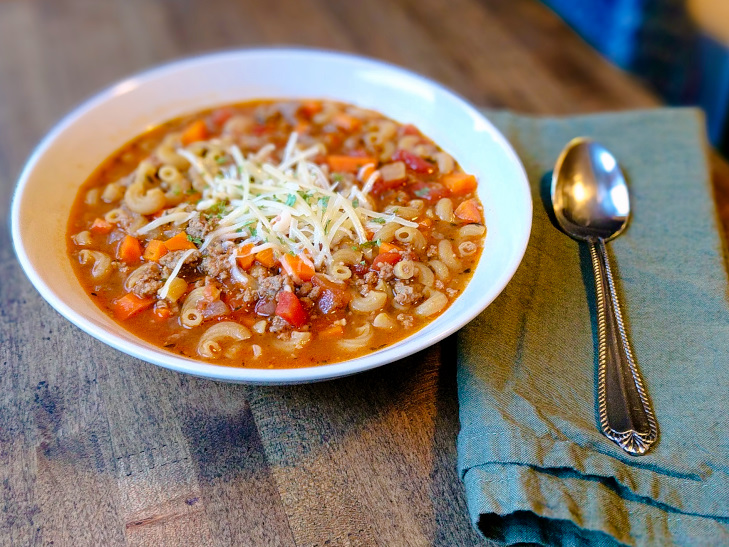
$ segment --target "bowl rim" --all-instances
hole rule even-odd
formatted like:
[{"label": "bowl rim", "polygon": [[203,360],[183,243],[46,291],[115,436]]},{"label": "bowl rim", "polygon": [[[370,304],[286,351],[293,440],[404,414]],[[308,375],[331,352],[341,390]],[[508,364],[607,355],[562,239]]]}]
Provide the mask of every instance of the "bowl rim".
[{"label": "bowl rim", "polygon": [[[512,278],[522,261],[530,237],[533,214],[533,202],[526,172],[521,161],[511,145],[501,132],[464,97],[438,82],[395,64],[368,56],[326,49],[285,45],[279,46],[224,49],[179,58],[152,66],[113,83],[83,100],[58,120],[36,145],[26,160],[17,180],[11,203],[11,234],[14,250],[24,272],[38,292],[57,312],[88,334],[123,353],[158,366],[199,377],[230,382],[267,385],[292,384],[314,382],[352,375],[403,359],[433,345],[457,331],[483,311],[503,290]],[[494,296],[473,306],[429,337],[402,349],[399,342],[378,351],[340,362],[296,368],[271,369],[223,366],[183,357],[158,348],[154,351],[118,338],[110,331],[88,320],[56,294],[45,282],[31,261],[24,247],[20,226],[20,210],[24,191],[38,163],[44,155],[65,132],[87,113],[117,95],[167,74],[224,59],[266,55],[302,55],[333,60],[352,61],[395,72],[426,85],[456,102],[468,115],[484,124],[490,136],[517,169],[523,189],[524,228],[519,235],[514,259],[501,276],[500,283],[492,286]],[[400,341],[401,343],[418,334],[419,329]]]}]

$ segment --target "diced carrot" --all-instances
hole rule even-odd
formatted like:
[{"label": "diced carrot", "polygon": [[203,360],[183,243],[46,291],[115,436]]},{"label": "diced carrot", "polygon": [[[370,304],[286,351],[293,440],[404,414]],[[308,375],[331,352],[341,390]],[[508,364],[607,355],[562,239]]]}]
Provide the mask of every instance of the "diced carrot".
[{"label": "diced carrot", "polygon": [[323,105],[320,101],[312,100],[307,100],[302,103],[300,109],[303,114],[310,117],[318,113],[323,109]]},{"label": "diced carrot", "polygon": [[336,324],[322,330],[318,332],[319,338],[326,339],[331,339],[340,337],[344,335],[344,330],[341,324]]},{"label": "diced carrot", "polygon": [[143,258],[148,261],[157,261],[165,255],[168,251],[167,246],[166,248],[165,243],[159,240],[151,240],[147,245],[144,251]]},{"label": "diced carrot", "polygon": [[196,247],[194,243],[188,239],[186,232],[183,231],[165,241],[164,244],[168,251],[175,251],[182,250],[195,249]]},{"label": "diced carrot", "polygon": [[125,320],[134,315],[148,308],[154,304],[155,300],[153,297],[139,297],[133,293],[129,293],[114,302],[112,306],[112,309],[118,320]]},{"label": "diced carrot", "polygon": [[361,120],[353,116],[343,113],[339,113],[333,116],[332,121],[335,125],[347,131],[355,131],[361,126],[362,122]]},{"label": "diced carrot", "polygon": [[237,260],[238,267],[244,270],[248,270],[253,264],[256,258],[255,254],[251,253],[252,248],[253,250],[254,245],[249,243],[245,245],[240,249],[238,253]]},{"label": "diced carrot", "polygon": [[142,248],[139,240],[130,235],[126,235],[117,248],[117,258],[122,261],[128,263],[134,263],[140,260],[142,256]]},{"label": "diced carrot", "polygon": [[191,143],[207,139],[209,134],[205,121],[201,119],[193,122],[184,130],[181,137],[181,141],[184,146],[191,144]]},{"label": "diced carrot", "polygon": [[455,216],[463,222],[466,223],[482,223],[482,218],[481,213],[475,200],[470,199],[461,203],[454,212]]},{"label": "diced carrot", "polygon": [[424,230],[429,230],[433,225],[433,220],[429,218],[424,218],[418,222],[419,229]]},{"label": "diced carrot", "polygon": [[371,163],[376,165],[378,161],[374,158],[364,156],[330,155],[327,158],[327,162],[332,172],[344,172],[355,173],[363,166]]},{"label": "diced carrot", "polygon": [[393,265],[397,263],[402,260],[402,256],[399,252],[395,251],[390,251],[390,252],[379,254],[373,261],[371,267],[372,270],[379,270],[383,264],[387,263],[388,264]]},{"label": "diced carrot", "polygon": [[401,248],[396,245],[393,244],[388,242],[382,242],[379,247],[379,254],[387,253],[393,251],[398,251],[402,250]]},{"label": "diced carrot", "polygon": [[159,321],[163,321],[169,318],[172,314],[170,308],[165,306],[155,306],[153,310],[154,312],[155,319]]},{"label": "diced carrot", "polygon": [[375,164],[367,164],[359,169],[357,178],[362,182],[366,182],[369,178],[374,172],[376,168]]},{"label": "diced carrot", "polygon": [[442,183],[450,190],[451,194],[458,196],[464,195],[475,191],[477,187],[477,181],[474,175],[463,173],[454,173],[443,176]]},{"label": "diced carrot", "polygon": [[304,133],[307,133],[311,128],[311,124],[308,122],[304,121],[300,121],[296,124],[295,129],[294,129],[296,133],[300,135]]},{"label": "diced carrot", "polygon": [[286,291],[280,291],[278,294],[278,301],[275,310],[275,314],[283,319],[296,328],[302,327],[308,321],[308,317],[301,303],[294,293]]},{"label": "diced carrot", "polygon": [[292,277],[301,279],[303,281],[309,281],[315,273],[314,268],[300,257],[286,253],[281,257],[281,265],[285,272]]},{"label": "diced carrot", "polygon": [[272,248],[267,248],[255,254],[255,260],[264,267],[271,268],[275,265],[275,258],[274,253]]},{"label": "diced carrot", "polygon": [[111,232],[114,226],[103,218],[96,218],[93,222],[90,228],[90,231],[97,234],[107,234]]}]

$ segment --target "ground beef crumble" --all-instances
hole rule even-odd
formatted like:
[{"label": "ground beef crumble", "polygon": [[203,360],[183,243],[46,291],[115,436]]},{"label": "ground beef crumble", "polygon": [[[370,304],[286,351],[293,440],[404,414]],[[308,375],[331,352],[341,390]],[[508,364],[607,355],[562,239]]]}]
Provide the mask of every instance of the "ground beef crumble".
[{"label": "ground beef crumble", "polygon": [[411,305],[422,299],[423,295],[422,291],[414,285],[406,284],[398,280],[393,287],[394,298],[395,302],[401,305]]},{"label": "ground beef crumble", "polygon": [[[179,250],[177,251],[172,251],[166,254],[159,259],[159,264],[164,267],[171,269],[173,269],[182,256],[189,251],[185,250]],[[201,257],[200,251],[194,250],[186,259],[184,263],[186,265],[192,264],[198,262]]]},{"label": "ground beef crumble", "polygon": [[230,271],[231,265],[228,259],[229,255],[229,250],[224,249],[221,243],[217,242],[212,244],[206,249],[201,262],[199,266],[199,270],[207,275],[217,278],[223,281],[230,277]]},{"label": "ground beef crumble", "polygon": [[132,289],[132,293],[141,298],[154,295],[161,289],[165,282],[162,280],[163,270],[158,264],[151,262],[140,266],[137,280]]},{"label": "ground beef crumble", "polygon": [[398,322],[400,322],[403,327],[407,329],[412,327],[414,323],[413,317],[409,315],[401,313],[402,314],[398,314],[396,318]]},{"label": "ground beef crumble", "polygon": [[189,221],[186,230],[187,234],[192,237],[202,239],[209,233],[215,229],[217,225],[217,221],[206,217],[202,215],[197,215]]}]

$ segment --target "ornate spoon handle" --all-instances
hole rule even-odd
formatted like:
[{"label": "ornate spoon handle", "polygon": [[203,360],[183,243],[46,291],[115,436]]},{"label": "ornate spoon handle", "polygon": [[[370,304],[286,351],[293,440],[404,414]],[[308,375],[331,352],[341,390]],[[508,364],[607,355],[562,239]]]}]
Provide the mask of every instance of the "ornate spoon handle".
[{"label": "ornate spoon handle", "polygon": [[636,456],[645,454],[657,438],[657,423],[630,348],[623,321],[605,246],[604,240],[599,239],[589,243],[596,285],[599,353],[598,386],[598,398],[600,425],[602,432],[629,454]]}]

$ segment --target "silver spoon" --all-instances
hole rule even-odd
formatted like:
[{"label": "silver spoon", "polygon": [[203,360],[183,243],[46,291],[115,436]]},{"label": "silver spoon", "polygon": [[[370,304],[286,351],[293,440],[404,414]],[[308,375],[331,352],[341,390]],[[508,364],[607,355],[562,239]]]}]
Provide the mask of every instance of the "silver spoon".
[{"label": "silver spoon", "polygon": [[599,353],[598,376],[598,402],[600,426],[603,433],[631,455],[644,455],[657,438],[657,423],[630,348],[606,251],[605,243],[621,234],[630,219],[630,205],[627,183],[613,155],[601,145],[588,139],[580,137],[572,140],[565,148],[558,159],[552,176],[551,197],[556,220],[566,234],[589,245],[596,285]]}]

